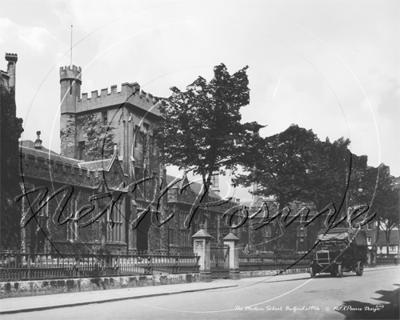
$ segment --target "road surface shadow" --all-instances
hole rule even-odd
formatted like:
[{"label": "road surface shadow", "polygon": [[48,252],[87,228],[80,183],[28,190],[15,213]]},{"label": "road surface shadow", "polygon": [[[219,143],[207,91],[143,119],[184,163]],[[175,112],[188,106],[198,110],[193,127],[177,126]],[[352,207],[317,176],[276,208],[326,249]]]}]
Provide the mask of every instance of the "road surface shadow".
[{"label": "road surface shadow", "polygon": [[[304,280],[310,280],[311,278],[309,275],[304,277],[292,279],[274,280],[268,279],[264,281],[267,283],[284,282],[288,282]],[[322,278],[320,279],[327,278],[332,278],[332,276],[328,274],[322,274],[312,278],[315,279]],[[274,275],[276,276],[271,276],[274,277],[279,275]]]},{"label": "road surface shadow", "polygon": [[[400,319],[399,302],[399,298],[400,288],[392,290],[381,290],[374,292],[381,295],[381,297],[375,299],[379,303],[373,304],[354,300],[348,301],[344,301],[342,305],[337,307],[335,311],[336,311],[342,314],[347,318],[344,319],[396,319],[396,320]],[[400,287],[400,284],[395,284],[395,286]]]},{"label": "road surface shadow", "polygon": [[[308,274],[307,276],[299,278],[291,279],[286,279],[280,280],[282,279],[276,280],[272,280],[268,279],[264,282],[272,283],[273,282],[288,282],[304,280],[310,280],[311,278]],[[323,274],[319,274],[312,279],[315,280],[329,278],[335,278],[330,275],[331,274],[325,273]],[[273,276],[272,277],[278,276],[281,274]],[[345,277],[350,276],[348,275],[344,276],[342,277]],[[355,273],[354,276],[356,276]],[[285,273],[284,275],[286,275]]]}]

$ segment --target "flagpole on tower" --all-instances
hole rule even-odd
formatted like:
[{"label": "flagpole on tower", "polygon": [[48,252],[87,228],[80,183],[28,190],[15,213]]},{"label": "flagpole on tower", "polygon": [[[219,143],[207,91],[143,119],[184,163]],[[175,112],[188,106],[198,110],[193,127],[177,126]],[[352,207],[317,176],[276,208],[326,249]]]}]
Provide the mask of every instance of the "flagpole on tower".
[{"label": "flagpole on tower", "polygon": [[73,25],[71,25],[71,41],[70,56],[70,65],[72,68],[72,43],[73,29]]}]

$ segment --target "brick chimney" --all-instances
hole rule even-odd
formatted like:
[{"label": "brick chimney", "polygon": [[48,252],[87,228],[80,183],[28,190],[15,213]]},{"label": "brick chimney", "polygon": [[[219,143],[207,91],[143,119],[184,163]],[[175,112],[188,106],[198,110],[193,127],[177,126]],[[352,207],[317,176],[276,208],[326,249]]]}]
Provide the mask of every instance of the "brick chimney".
[{"label": "brick chimney", "polygon": [[35,142],[35,149],[41,150],[42,148],[42,139],[41,141],[40,136],[41,132],[39,131],[37,131],[37,138]]}]

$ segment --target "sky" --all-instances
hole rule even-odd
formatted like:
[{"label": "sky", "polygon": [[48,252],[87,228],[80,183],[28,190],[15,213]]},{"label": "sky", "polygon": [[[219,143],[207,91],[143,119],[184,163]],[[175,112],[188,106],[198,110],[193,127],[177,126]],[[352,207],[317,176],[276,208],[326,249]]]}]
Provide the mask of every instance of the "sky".
[{"label": "sky", "polygon": [[[173,85],[183,90],[199,76],[211,81],[214,66],[224,62],[231,74],[248,65],[250,104],[241,109],[243,122],[256,121],[266,126],[261,132],[261,136],[269,136],[284,131],[293,123],[312,131],[321,139],[328,137],[332,141],[343,137],[351,139],[351,151],[358,155],[367,155],[369,166],[378,166],[381,162],[391,167],[391,175],[400,176],[400,133],[399,64],[400,18],[399,1],[351,1],[332,1],[328,0],[308,1],[257,1],[245,0],[205,1],[128,1],[116,0],[42,1],[0,0],[0,54],[18,53],[16,94],[17,116],[23,118],[24,131],[21,140],[35,140],[40,129],[44,147],[60,152],[60,98],[59,67],[71,64],[71,24],[72,28],[72,64],[82,67],[82,93],[100,90],[116,84],[119,91],[123,82],[138,82],[143,90],[159,97],[169,97]],[[247,188],[230,189],[229,177],[221,177],[221,196],[232,195],[243,200],[252,199]],[[0,69],[6,70],[8,63],[0,61]],[[176,168],[170,168],[168,174],[177,174]]]}]

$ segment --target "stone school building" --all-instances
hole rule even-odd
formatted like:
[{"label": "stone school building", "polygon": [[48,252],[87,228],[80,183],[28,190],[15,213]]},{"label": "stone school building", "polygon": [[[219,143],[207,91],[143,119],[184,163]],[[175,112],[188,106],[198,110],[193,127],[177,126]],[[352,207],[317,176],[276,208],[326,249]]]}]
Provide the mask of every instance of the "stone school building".
[{"label": "stone school building", "polygon": [[[236,215],[231,224],[239,223],[244,218],[237,199],[217,206],[203,207],[198,210],[188,229],[184,222],[202,187],[199,183],[189,183],[186,177],[182,179],[168,175],[159,157],[159,152],[154,140],[153,131],[161,116],[157,107],[160,99],[143,91],[137,83],[122,83],[120,93],[114,84],[110,89],[81,93],[83,75],[80,66],[60,67],[61,127],[60,133],[61,155],[46,149],[40,135],[45,128],[38,128],[36,139],[21,141],[19,145],[22,195],[19,200],[22,206],[21,229],[21,251],[27,253],[129,253],[148,250],[181,251],[193,249],[192,236],[203,226],[212,237],[212,245],[219,245],[230,230],[226,223],[230,215]],[[257,229],[253,225],[262,220],[263,214],[259,214],[257,218],[249,219],[238,228],[231,230],[239,239],[239,245],[252,251],[273,251],[286,248],[295,251],[307,251],[315,242],[322,220],[307,228],[302,227],[298,220],[281,232],[275,222]],[[6,54],[7,72],[1,71],[0,83],[6,90],[16,86],[16,66],[18,58],[16,54]],[[255,199],[250,203],[244,203],[248,208],[248,214],[252,215],[267,203],[271,217],[277,210],[277,205],[274,201]],[[220,201],[218,177],[214,176],[208,201]],[[305,205],[301,203],[292,203],[293,214],[297,212]],[[374,244],[373,229],[365,227],[369,233],[369,245]],[[318,212],[313,204],[306,204],[311,210],[311,216]],[[169,185],[167,192],[162,191]]]},{"label": "stone school building", "polygon": [[[184,221],[201,188],[201,184],[193,183],[183,189],[189,182],[187,178],[175,184],[161,197],[161,190],[174,181],[175,177],[167,176],[166,171],[159,159],[159,152],[153,137],[153,130],[160,116],[157,104],[160,100],[149,93],[144,92],[137,83],[122,83],[120,93],[114,84],[110,89],[81,93],[83,75],[80,66],[60,67],[61,119],[61,155],[46,149],[40,135],[45,128],[38,128],[36,140],[19,141],[22,195],[19,200],[22,206],[21,229],[21,251],[27,253],[127,253],[150,250],[192,250],[192,235],[198,231],[202,223],[213,236],[213,243],[222,242],[222,238],[229,233],[229,229],[222,226],[222,214],[237,203],[228,203],[218,207],[198,210],[189,229],[184,226]],[[2,71],[1,84],[5,87],[15,86],[17,54],[6,54],[9,64],[7,72]],[[218,180],[215,176],[213,188],[210,192],[210,201],[219,200]],[[161,223],[172,213],[174,217],[166,223]],[[152,214],[158,206],[159,215]]]}]

